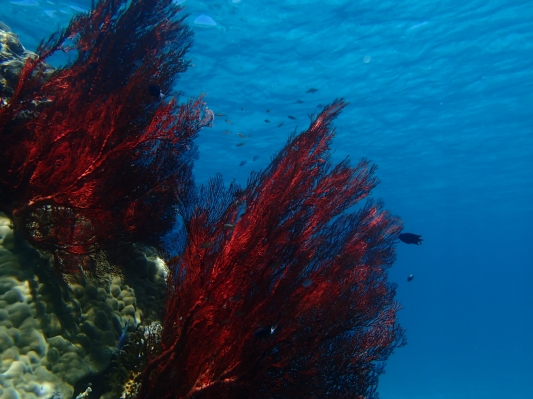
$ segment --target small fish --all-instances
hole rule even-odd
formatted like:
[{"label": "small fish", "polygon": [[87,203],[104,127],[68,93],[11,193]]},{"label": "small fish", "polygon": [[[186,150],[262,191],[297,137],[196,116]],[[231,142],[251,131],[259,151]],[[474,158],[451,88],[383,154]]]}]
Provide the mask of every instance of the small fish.
[{"label": "small fish", "polygon": [[299,99],[293,103],[300,104],[304,103],[305,102],[300,99]]},{"label": "small fish", "polygon": [[240,143],[235,144],[237,145],[235,146],[240,147],[246,144],[243,142]]},{"label": "small fish", "polygon": [[264,119],[265,123],[270,123],[270,120],[266,119],[265,120]]},{"label": "small fish", "polygon": [[296,120],[296,118],[290,115],[287,117],[292,120]]},{"label": "small fish", "polygon": [[223,113],[215,113],[215,116],[222,117],[227,115]]},{"label": "small fish", "polygon": [[318,104],[317,107],[317,108],[321,108],[324,106],[322,104]]},{"label": "small fish", "polygon": [[307,90],[306,93],[315,93],[319,90],[315,88],[311,88]]},{"label": "small fish", "polygon": [[161,99],[165,97],[165,96],[161,91],[160,87],[158,85],[152,84],[148,86],[148,92],[149,94],[157,99]]},{"label": "small fish", "polygon": [[282,126],[283,124],[283,122],[281,123],[277,126],[278,128]]},{"label": "small fish", "polygon": [[226,223],[228,224],[224,224],[223,227],[224,229],[229,230],[233,229],[236,226],[233,224]]},{"label": "small fish", "polygon": [[253,157],[253,161],[255,161],[260,157],[256,155],[256,156]]},{"label": "small fish", "polygon": [[226,135],[232,134],[232,132],[228,130],[224,130],[222,133]]},{"label": "small fish", "polygon": [[245,111],[245,107],[243,107],[242,106],[241,111]]},{"label": "small fish", "polygon": [[274,333],[274,332],[277,327],[277,325],[274,325],[270,326],[262,327],[254,331],[254,335],[259,339],[265,338]]},{"label": "small fish", "polygon": [[423,239],[421,239],[421,235],[418,235],[410,233],[402,233],[404,234],[400,234],[398,238],[403,242],[407,244],[412,244],[421,245]]},{"label": "small fish", "polygon": [[227,119],[224,121],[229,124],[233,124],[233,122],[231,120]]},{"label": "small fish", "polygon": [[200,248],[205,249],[211,248],[213,246],[213,242],[205,242],[200,245]]},{"label": "small fish", "polygon": [[272,111],[269,109],[267,109],[266,112],[269,113]]},{"label": "small fish", "polygon": [[407,279],[408,282],[412,281],[414,277],[414,275],[412,274],[410,274]]},{"label": "small fish", "polygon": [[246,136],[241,133],[238,133],[238,136],[242,138],[246,138]]},{"label": "small fish", "polygon": [[240,166],[244,166],[246,163],[246,161],[241,161],[239,165]]},{"label": "small fish", "polygon": [[312,280],[308,278],[309,279],[304,280],[301,285],[306,288],[310,287],[313,283],[313,281]]},{"label": "small fish", "polygon": [[118,346],[119,352],[123,348],[127,341],[127,332],[129,325],[129,320],[128,320],[120,336]]}]

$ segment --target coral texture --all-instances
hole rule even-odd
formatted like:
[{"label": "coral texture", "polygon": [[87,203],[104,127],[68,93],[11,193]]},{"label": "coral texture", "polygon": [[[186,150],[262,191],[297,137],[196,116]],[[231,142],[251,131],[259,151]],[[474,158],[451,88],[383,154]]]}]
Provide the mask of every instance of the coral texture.
[{"label": "coral texture", "polygon": [[[59,294],[56,276],[45,272],[50,266],[31,264],[36,262],[47,263],[46,259],[36,259],[28,254],[28,250],[21,251],[16,249],[11,220],[0,213],[0,397],[30,399],[59,397],[72,398],[76,384],[83,379],[104,372],[118,352],[118,339],[126,324],[132,332],[146,316],[153,315],[156,303],[161,303],[164,298],[153,296],[164,290],[166,273],[157,257],[138,258],[136,268],[140,270],[143,263],[149,277],[143,280],[143,289],[134,289],[117,278],[95,282],[88,280],[83,285],[72,284],[68,293]],[[138,299],[146,303],[139,307]],[[136,287],[138,282],[132,281]]]},{"label": "coral texture", "polygon": [[313,119],[308,130],[292,138],[264,172],[252,176],[245,192],[232,185],[225,191],[220,176],[198,191],[197,205],[183,210],[186,245],[182,258],[171,267],[166,317],[162,334],[162,353],[152,358],[146,368],[139,398],[278,398],[299,397],[376,398],[377,379],[382,370],[382,363],[396,347],[403,344],[403,331],[395,321],[399,304],[394,302],[395,286],[387,283],[386,270],[394,260],[394,242],[401,228],[400,220],[381,210],[381,204],[370,200],[356,210],[351,208],[368,195],[377,183],[373,167],[365,160],[351,168],[346,160],[335,166],[330,164],[328,151],[333,132],[331,122],[346,104],[337,100]]}]

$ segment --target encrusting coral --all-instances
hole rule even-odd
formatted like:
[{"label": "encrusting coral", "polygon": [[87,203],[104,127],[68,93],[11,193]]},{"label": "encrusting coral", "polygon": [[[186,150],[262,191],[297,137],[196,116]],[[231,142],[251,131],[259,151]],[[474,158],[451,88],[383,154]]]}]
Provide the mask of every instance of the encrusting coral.
[{"label": "encrusting coral", "polygon": [[[31,248],[21,247],[22,243],[13,234],[13,223],[4,214],[0,215],[0,398],[18,397],[24,399],[60,397],[72,398],[78,382],[104,372],[118,355],[118,340],[126,324],[131,332],[147,317],[153,317],[159,313],[164,299],[166,271],[161,261],[153,254],[148,257],[139,253],[137,257],[137,268],[143,268],[151,277],[137,281],[133,278],[130,283],[136,290],[117,277],[102,278],[98,280],[87,279],[79,284],[71,284],[70,289],[61,293],[53,268],[48,263],[50,258],[44,258]],[[136,297],[136,292],[144,295],[141,308]],[[119,387],[110,385],[107,389],[116,391]],[[138,288],[142,283],[144,290]]]}]

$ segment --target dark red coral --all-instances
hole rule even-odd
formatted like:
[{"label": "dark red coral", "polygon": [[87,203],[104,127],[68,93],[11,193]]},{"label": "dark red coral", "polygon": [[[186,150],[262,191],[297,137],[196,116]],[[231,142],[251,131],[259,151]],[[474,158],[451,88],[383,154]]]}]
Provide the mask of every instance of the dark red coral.
[{"label": "dark red coral", "polygon": [[[54,252],[59,258],[60,271],[70,273],[81,260],[79,256],[134,242],[157,244],[162,236],[175,224],[176,205],[186,196],[192,184],[191,171],[196,149],[192,143],[201,127],[210,124],[210,111],[205,108],[202,98],[180,105],[172,97],[158,99],[149,93],[148,87],[155,84],[168,94],[177,75],[187,69],[188,63],[183,57],[192,43],[192,32],[177,15],[181,9],[172,0],[100,1],[92,12],[74,18],[68,27],[40,45],[37,51],[38,57],[28,60],[22,72],[18,85],[8,105],[0,109],[0,209],[13,215],[17,230],[36,247]],[[45,59],[60,50],[76,52],[75,60],[46,79],[43,75]]]},{"label": "dark red coral", "polygon": [[143,375],[141,398],[279,398],[302,397],[369,398],[377,396],[375,389],[383,363],[395,347],[403,344],[403,331],[395,321],[399,304],[394,302],[395,286],[388,283],[386,269],[392,264],[395,254],[394,241],[401,229],[400,221],[381,209],[381,203],[369,200],[355,211],[354,206],[368,195],[377,183],[373,167],[365,159],[352,168],[346,160],[335,166],[331,165],[328,153],[330,142],[334,134],[330,124],[346,104],[337,100],[313,119],[308,130],[290,140],[265,171],[252,177],[245,192],[232,185],[226,191],[219,176],[199,191],[197,206],[182,210],[187,243],[182,258],[172,266],[162,340],[162,352],[151,359]]}]

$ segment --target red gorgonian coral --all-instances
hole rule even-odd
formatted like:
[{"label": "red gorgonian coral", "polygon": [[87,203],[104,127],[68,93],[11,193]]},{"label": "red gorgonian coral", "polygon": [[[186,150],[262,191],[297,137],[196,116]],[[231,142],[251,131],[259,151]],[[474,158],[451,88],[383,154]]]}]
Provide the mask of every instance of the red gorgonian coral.
[{"label": "red gorgonian coral", "polygon": [[376,385],[383,363],[395,347],[404,344],[403,331],[395,321],[399,304],[394,302],[395,286],[387,283],[386,270],[394,260],[394,241],[402,227],[400,221],[381,209],[381,204],[370,200],[356,211],[346,212],[368,195],[378,181],[374,176],[375,167],[364,160],[352,168],[346,160],[335,166],[330,163],[328,152],[333,133],[331,122],[346,104],[337,100],[313,119],[308,130],[292,138],[264,172],[252,176],[247,189],[242,191],[233,184],[226,191],[219,176],[199,190],[195,206],[182,209],[186,243],[182,258],[173,265],[168,289],[167,312],[162,335],[161,353],[151,359],[144,373],[140,398],[281,398],[300,397],[377,398]]},{"label": "red gorgonian coral", "polygon": [[[13,216],[16,230],[34,246],[51,252],[55,255],[58,272],[66,274],[77,272],[79,266],[91,270],[90,254],[135,242],[141,242],[158,245],[162,236],[175,225],[177,204],[184,198],[192,185],[191,169],[196,150],[192,142],[200,129],[211,121],[201,98],[181,105],[171,97],[154,96],[154,88],[168,93],[177,75],[187,69],[189,63],[182,58],[192,43],[192,32],[177,15],[181,8],[171,0],[100,1],[91,12],[74,18],[68,27],[39,46],[36,58],[29,59],[22,71],[18,85],[7,106],[0,108],[0,209]],[[50,78],[43,76],[44,60],[60,50],[76,52],[75,60],[54,72]]]}]

